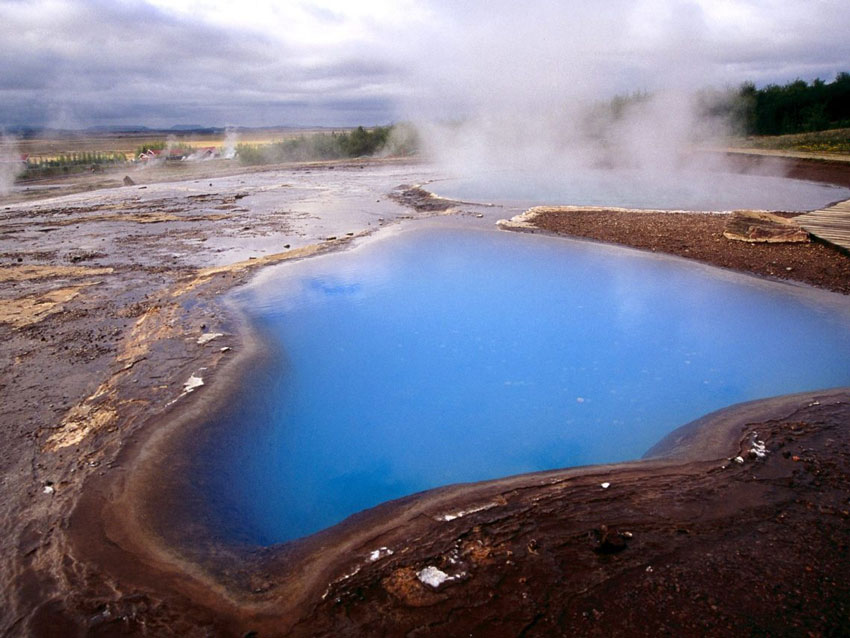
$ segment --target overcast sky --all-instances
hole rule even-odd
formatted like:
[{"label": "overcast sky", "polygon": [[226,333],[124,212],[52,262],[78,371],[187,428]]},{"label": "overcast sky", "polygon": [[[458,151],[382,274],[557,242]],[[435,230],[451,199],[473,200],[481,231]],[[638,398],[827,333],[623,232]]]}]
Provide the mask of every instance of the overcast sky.
[{"label": "overcast sky", "polygon": [[494,101],[509,109],[526,108],[542,95],[549,108],[565,100],[600,97],[636,90],[735,86],[748,79],[759,85],[820,77],[830,82],[838,71],[850,71],[850,7],[847,0],[575,0],[547,1],[323,0],[0,0],[0,127],[27,124],[74,128],[96,125],[333,125],[378,124],[409,118],[446,118]]}]

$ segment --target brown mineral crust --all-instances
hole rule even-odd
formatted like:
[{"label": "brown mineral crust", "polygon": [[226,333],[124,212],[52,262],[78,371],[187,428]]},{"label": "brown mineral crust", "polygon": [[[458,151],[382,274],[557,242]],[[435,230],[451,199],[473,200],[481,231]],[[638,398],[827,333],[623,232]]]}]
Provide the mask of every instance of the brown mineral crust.
[{"label": "brown mineral crust", "polygon": [[[417,544],[362,569],[333,589],[293,633],[305,636],[386,636],[409,635],[458,636],[646,636],[839,635],[850,619],[850,507],[847,496],[850,485],[850,395],[846,392],[828,399],[810,398],[772,419],[736,428],[740,443],[729,451],[743,462],[726,458],[692,463],[652,463],[588,468],[582,473],[499,487],[507,505],[435,525],[417,536]],[[428,565],[464,578],[434,587],[410,578]],[[751,451],[760,440],[766,446],[763,458]]]},{"label": "brown mineral crust", "polygon": [[728,239],[757,243],[806,243],[810,241],[810,236],[802,227],[791,218],[764,212],[763,211],[734,211],[727,220],[723,234]]},{"label": "brown mineral crust", "polygon": [[[351,211],[320,221],[291,209],[305,194],[287,191],[284,181],[319,168],[319,164],[289,168],[286,176],[258,176],[279,185],[282,210],[266,212],[235,205],[236,201],[263,191],[255,172],[247,171],[244,181],[154,184],[146,172],[143,186],[22,204],[6,197],[0,212],[0,375],[0,478],[0,636],[101,635],[144,633],[151,635],[228,635],[224,597],[208,600],[207,591],[218,591],[216,585],[192,586],[191,567],[172,556],[163,560],[142,525],[126,536],[126,549],[110,536],[117,527],[106,529],[105,506],[122,493],[124,478],[136,474],[136,450],[161,434],[177,409],[190,402],[182,391],[185,381],[196,374],[210,387],[220,368],[249,349],[236,313],[222,303],[222,295],[265,265],[340,247],[371,228]],[[348,181],[370,181],[380,197],[397,182],[385,183],[383,163],[359,162],[355,165],[338,163],[326,186],[348,198]],[[379,204],[368,189],[346,199],[356,209],[380,210],[389,223],[411,211],[391,202]],[[202,333],[224,333],[209,345],[197,342]],[[340,239],[326,241],[329,226]],[[35,199],[36,190],[22,198]]]},{"label": "brown mineral crust", "polygon": [[783,157],[776,153],[737,151],[723,153],[730,169],[742,172],[753,172],[759,174],[768,174],[785,176],[790,178],[850,187],[850,173],[847,156],[808,158]]},{"label": "brown mineral crust", "polygon": [[772,243],[746,243],[728,239],[723,235],[728,215],[712,213],[668,212],[650,212],[596,209],[561,209],[554,207],[541,210],[530,222],[537,229],[558,234],[624,245],[659,253],[667,253],[721,267],[768,277],[801,282],[845,294],[850,294],[850,256],[836,247],[818,242],[786,244]]},{"label": "brown mineral crust", "polygon": [[449,211],[456,207],[460,202],[440,197],[433,194],[419,186],[403,185],[393,191],[389,196],[400,203],[421,212],[444,212]]}]

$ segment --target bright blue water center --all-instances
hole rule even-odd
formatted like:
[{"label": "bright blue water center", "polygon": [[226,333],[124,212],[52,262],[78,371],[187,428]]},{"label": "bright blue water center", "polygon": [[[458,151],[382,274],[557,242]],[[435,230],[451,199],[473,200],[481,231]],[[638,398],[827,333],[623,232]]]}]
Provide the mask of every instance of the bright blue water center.
[{"label": "bright blue water center", "polygon": [[845,302],[831,308],[813,302],[809,291],[734,276],[686,262],[592,244],[498,232],[429,229],[407,232],[345,252],[284,266],[238,296],[241,303],[283,354],[247,378],[244,392],[219,416],[220,434],[204,447],[203,462],[223,530],[255,543],[278,542],[310,534],[380,502],[437,486],[568,466],[637,458],[673,428],[725,405],[772,395],[850,384],[850,323]]}]

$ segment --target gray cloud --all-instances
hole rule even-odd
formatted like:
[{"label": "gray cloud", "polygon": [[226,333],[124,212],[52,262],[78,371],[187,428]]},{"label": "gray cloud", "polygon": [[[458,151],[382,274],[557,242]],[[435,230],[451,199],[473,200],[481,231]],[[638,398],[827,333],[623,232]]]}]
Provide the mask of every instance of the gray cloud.
[{"label": "gray cloud", "polygon": [[[832,79],[850,57],[850,46],[844,36],[850,24],[845,0],[821,0],[809,3],[781,3],[775,0],[615,0],[592,4],[581,0],[539,0],[531,6],[506,0],[459,3],[446,11],[434,0],[435,24],[424,40],[430,55],[413,55],[407,62],[416,81],[406,106],[427,128],[425,140],[432,158],[455,174],[501,175],[518,169],[555,183],[565,174],[594,176],[603,167],[628,175],[636,171],[652,184],[673,180],[701,183],[704,160],[691,154],[693,148],[732,131],[730,121],[707,114],[695,98],[699,88],[733,89],[745,81],[784,82],[800,77]],[[652,98],[630,105],[619,115],[598,108],[599,101],[634,91],[650,91]]]},{"label": "gray cloud", "polygon": [[[62,2],[39,0],[32,2],[0,2],[0,125],[30,124],[87,126],[92,124],[137,123],[166,126],[184,120],[212,125],[235,124],[347,124],[384,122],[393,116],[391,101],[381,88],[397,69],[391,60],[345,53],[316,62],[309,51],[298,51],[262,34],[219,28],[134,3],[94,0],[83,2]],[[321,122],[322,115],[335,117],[335,122]]]},{"label": "gray cloud", "polygon": [[[405,116],[446,117],[479,109],[483,105],[508,112],[532,109],[545,111],[579,98],[602,97],[633,90],[735,85],[750,79],[760,84],[818,77],[829,79],[850,65],[850,17],[845,0],[817,0],[800,4],[767,0],[722,0],[714,4],[685,0],[613,0],[603,3],[543,0],[530,4],[499,0],[454,3],[420,0],[421,14],[406,23],[383,21],[379,14],[364,22],[366,31],[358,38],[333,45],[286,39],[286,24],[272,25],[265,31],[216,26],[199,16],[161,11],[144,3],[119,0],[0,0],[0,125],[31,124],[85,126],[93,124],[140,123],[159,127],[187,121],[212,125],[335,124],[382,123]],[[345,14],[311,2],[299,3],[321,29],[345,24]],[[737,13],[738,19],[725,19],[724,8]]]}]

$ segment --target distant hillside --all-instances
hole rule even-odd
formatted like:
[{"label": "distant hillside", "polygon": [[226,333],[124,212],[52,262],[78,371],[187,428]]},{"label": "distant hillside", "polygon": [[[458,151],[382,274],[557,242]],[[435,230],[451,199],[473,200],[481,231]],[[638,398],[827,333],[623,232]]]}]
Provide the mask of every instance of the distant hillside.
[{"label": "distant hillside", "polygon": [[19,139],[32,139],[36,138],[63,139],[77,138],[88,135],[125,136],[165,136],[172,134],[184,137],[188,135],[223,135],[228,131],[243,133],[279,132],[284,131],[294,132],[313,131],[351,130],[355,127],[305,126],[289,125],[258,127],[245,127],[241,126],[227,127],[211,127],[191,124],[187,125],[176,125],[166,128],[154,128],[142,125],[128,124],[124,125],[105,125],[93,126],[82,129],[62,129],[28,126],[16,126],[3,129],[6,134]]}]

